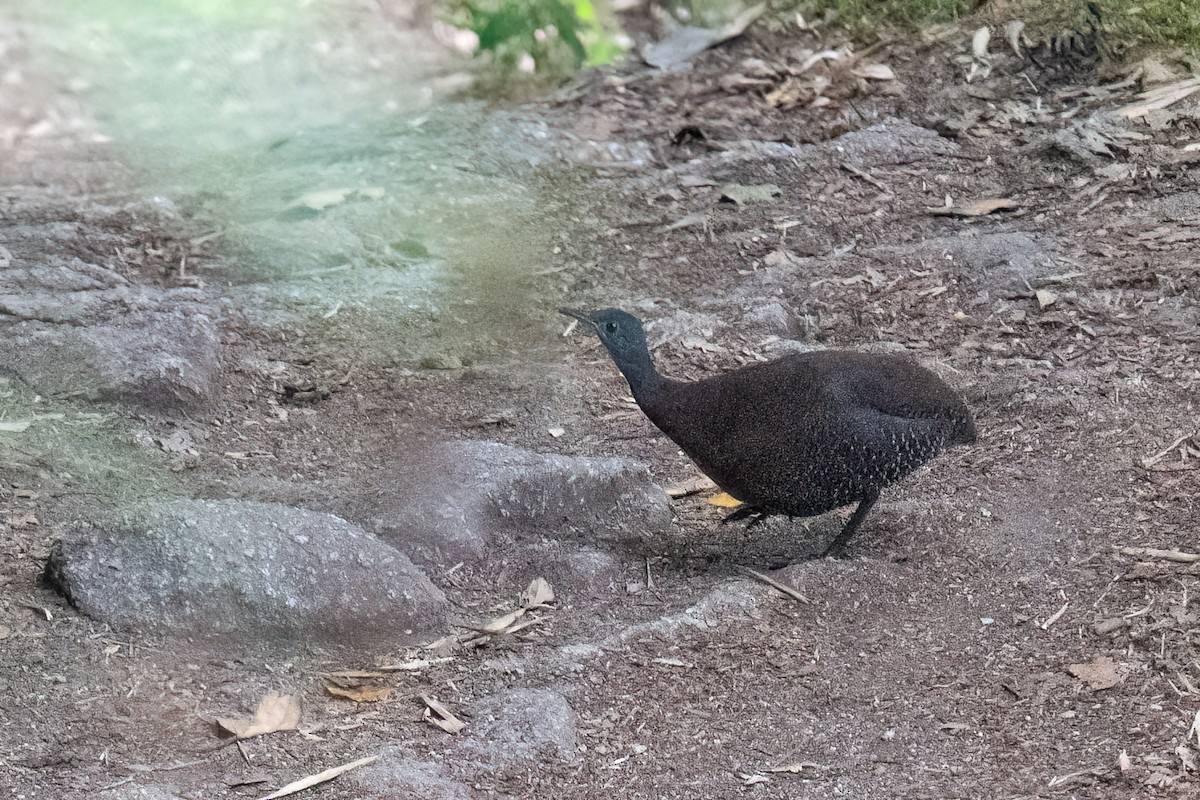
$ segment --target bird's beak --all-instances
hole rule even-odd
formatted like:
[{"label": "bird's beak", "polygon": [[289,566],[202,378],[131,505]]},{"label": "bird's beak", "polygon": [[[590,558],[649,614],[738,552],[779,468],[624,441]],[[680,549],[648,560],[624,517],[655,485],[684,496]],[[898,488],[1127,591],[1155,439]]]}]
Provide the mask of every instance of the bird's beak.
[{"label": "bird's beak", "polygon": [[586,312],[567,309],[559,309],[559,312],[564,315],[571,317],[584,323],[592,329],[596,329],[596,324]]}]

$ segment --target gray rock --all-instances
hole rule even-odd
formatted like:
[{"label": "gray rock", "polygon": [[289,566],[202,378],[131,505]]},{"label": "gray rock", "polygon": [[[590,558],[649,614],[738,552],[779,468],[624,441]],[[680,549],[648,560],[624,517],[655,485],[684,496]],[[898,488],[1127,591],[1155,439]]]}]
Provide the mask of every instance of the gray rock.
[{"label": "gray rock", "polygon": [[321,644],[382,650],[440,635],[446,623],[446,597],[403,554],[341,518],[275,504],[253,502],[176,500],[142,505],[119,520],[83,524],[53,546],[46,577],[82,612],[120,628],[173,631],[267,644],[299,638]]},{"label": "gray rock", "polygon": [[[221,313],[219,307],[194,290],[135,286],[118,272],[76,258],[32,253],[14,243],[12,254],[0,272],[0,369],[9,369],[42,393],[129,401],[155,408],[181,407],[206,399],[220,367],[218,329],[213,320]],[[50,242],[44,246],[67,247],[71,242]]]},{"label": "gray rock", "polygon": [[440,764],[417,760],[398,748],[390,748],[381,753],[378,761],[350,773],[343,779],[359,788],[364,794],[358,796],[391,800],[395,798],[422,798],[426,800],[468,800],[474,795],[468,786],[447,776]]},{"label": "gray rock", "polygon": [[338,510],[341,515],[356,520],[422,564],[451,565],[482,560],[488,547],[518,540],[556,542],[584,537],[589,541],[635,539],[667,530],[673,518],[665,494],[652,483],[646,466],[620,458],[580,458],[541,454],[492,442],[467,441],[412,445],[407,455],[384,466],[369,483],[370,488]]},{"label": "gray rock", "polygon": [[472,707],[472,722],[464,732],[458,747],[470,758],[494,768],[508,767],[517,762],[542,760],[548,756],[565,761],[575,760],[577,753],[577,715],[564,696],[555,691],[546,689],[515,689],[492,695],[481,700]]},{"label": "gray rock", "polygon": [[848,162],[861,169],[875,168],[900,164],[909,164],[932,156],[947,155],[957,152],[960,148],[931,129],[915,125],[910,121],[898,118],[889,118],[883,122],[844,134],[830,141],[810,146],[812,151],[825,153],[835,162]]}]

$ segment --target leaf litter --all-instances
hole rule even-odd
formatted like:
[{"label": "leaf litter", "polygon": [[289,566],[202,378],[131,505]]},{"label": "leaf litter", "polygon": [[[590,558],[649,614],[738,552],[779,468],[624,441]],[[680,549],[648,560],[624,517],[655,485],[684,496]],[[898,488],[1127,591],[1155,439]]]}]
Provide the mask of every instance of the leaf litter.
[{"label": "leaf litter", "polygon": [[300,719],[300,700],[298,695],[270,692],[264,696],[251,717],[219,717],[216,721],[219,727],[241,740],[279,731],[293,730],[298,727]]}]

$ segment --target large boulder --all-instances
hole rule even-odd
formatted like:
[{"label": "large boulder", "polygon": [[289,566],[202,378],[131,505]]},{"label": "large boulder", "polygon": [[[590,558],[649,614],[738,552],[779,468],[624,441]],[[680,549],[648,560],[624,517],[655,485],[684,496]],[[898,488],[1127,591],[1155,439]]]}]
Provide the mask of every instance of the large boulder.
[{"label": "large boulder", "polygon": [[[197,290],[136,285],[114,269],[57,253],[41,253],[24,236],[13,242],[10,250],[0,246],[0,368],[12,372],[43,394],[123,401],[156,409],[193,405],[208,398],[221,365],[217,319],[223,314],[219,305]],[[70,248],[72,241],[56,241],[52,235],[44,248]]]},{"label": "large boulder", "polygon": [[463,441],[413,445],[405,456],[388,463],[339,513],[359,522],[422,564],[448,566],[482,560],[488,547],[518,540],[525,544],[581,545],[598,541],[634,540],[668,530],[673,518],[666,495],[652,481],[646,465],[620,458],[583,458],[541,454],[493,442]]},{"label": "large boulder", "polygon": [[117,519],[83,524],[53,546],[46,577],[82,612],[119,628],[232,638],[265,644],[298,639],[318,644],[381,650],[432,638],[445,632],[447,607],[445,597],[403,553],[339,517],[275,504],[243,501],[175,500],[145,504]]}]

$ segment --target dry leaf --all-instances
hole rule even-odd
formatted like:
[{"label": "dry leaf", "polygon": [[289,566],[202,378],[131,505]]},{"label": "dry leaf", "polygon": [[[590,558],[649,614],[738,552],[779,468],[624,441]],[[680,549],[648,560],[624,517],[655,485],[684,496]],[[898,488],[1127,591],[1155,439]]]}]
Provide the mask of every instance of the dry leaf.
[{"label": "dry leaf", "polygon": [[1200,78],[1191,78],[1185,80],[1142,93],[1138,101],[1115,110],[1111,113],[1116,117],[1131,118],[1143,116],[1152,111],[1164,108],[1189,96],[1200,89]]},{"label": "dry leaf", "polygon": [[1013,20],[1005,23],[1004,30],[1010,47],[1018,58],[1022,58],[1021,45],[1022,34],[1025,26],[1025,21]]},{"label": "dry leaf", "polygon": [[314,191],[303,194],[296,201],[291,204],[290,208],[303,207],[318,211],[343,203],[348,198],[353,195],[366,199],[378,200],[386,195],[386,191],[381,187],[375,187],[351,188],[347,187]]},{"label": "dry leaf", "polygon": [[721,186],[721,199],[740,205],[769,202],[774,198],[782,194],[782,190],[774,184],[753,185],[753,186],[731,183]]},{"label": "dry leaf", "polygon": [[551,584],[542,577],[536,577],[522,593],[519,600],[521,606],[526,609],[532,609],[546,606],[555,600],[555,595]]},{"label": "dry leaf", "polygon": [[1099,656],[1090,663],[1072,664],[1066,668],[1069,673],[1083,681],[1094,691],[1099,691],[1111,688],[1121,682],[1124,678],[1123,669],[1109,656]]},{"label": "dry leaf", "polygon": [[968,217],[981,216],[1004,210],[1014,210],[1020,207],[1016,200],[1005,198],[995,198],[977,201],[961,206],[951,206],[928,209],[929,213],[934,215]]},{"label": "dry leaf", "polygon": [[465,723],[452,714],[447,708],[434,698],[422,694],[421,699],[427,705],[423,717],[428,722],[451,734],[457,734],[465,727]]},{"label": "dry leaf", "polygon": [[318,190],[303,194],[291,205],[294,207],[302,206],[318,211],[342,203],[354,190],[350,188],[340,188],[336,189]]},{"label": "dry leaf", "polygon": [[671,657],[661,657],[652,659],[652,663],[669,666],[684,668],[691,668],[693,665],[677,658]]},{"label": "dry leaf", "polygon": [[986,60],[989,42],[990,42],[990,30],[986,25],[976,30],[972,38],[972,55],[978,60],[982,61]]},{"label": "dry leaf", "polygon": [[526,613],[526,608],[519,608],[491,621],[477,631],[487,634],[498,633],[503,631],[511,626]]},{"label": "dry leaf", "polygon": [[701,492],[710,489],[715,488],[715,484],[711,479],[706,476],[700,476],[665,488],[664,491],[669,498],[678,498],[687,496]]},{"label": "dry leaf", "polygon": [[342,670],[326,673],[322,673],[322,677],[339,680],[354,680],[375,679],[387,677],[384,673],[379,671],[355,670]]},{"label": "dry leaf", "polygon": [[726,492],[722,491],[708,498],[707,502],[711,505],[723,508],[734,508],[743,504],[742,502]]},{"label": "dry leaf", "polygon": [[222,728],[240,739],[244,739],[282,730],[293,730],[298,726],[300,718],[300,705],[298,696],[272,692],[264,696],[252,718],[219,718],[215,721]]},{"label": "dry leaf", "polygon": [[332,696],[346,699],[361,703],[368,702],[380,702],[388,699],[393,691],[391,687],[375,686],[341,687],[336,685],[328,684],[324,688]]},{"label": "dry leaf", "polygon": [[403,662],[381,666],[380,669],[386,671],[417,671],[422,670],[434,665],[445,663],[452,661],[453,657],[440,657],[442,658],[422,659],[413,659]]},{"label": "dry leaf", "polygon": [[1059,298],[1057,294],[1049,290],[1043,289],[1039,289],[1035,291],[1035,297],[1038,303],[1040,309],[1044,309],[1053,305],[1057,302]]},{"label": "dry leaf", "polygon": [[858,67],[854,70],[854,74],[859,77],[872,80],[885,81],[895,80],[896,76],[891,68],[884,64],[875,63]]},{"label": "dry leaf", "polygon": [[686,334],[680,339],[680,343],[683,347],[707,353],[715,353],[723,351],[722,347],[713,343],[702,337],[694,334]]}]

